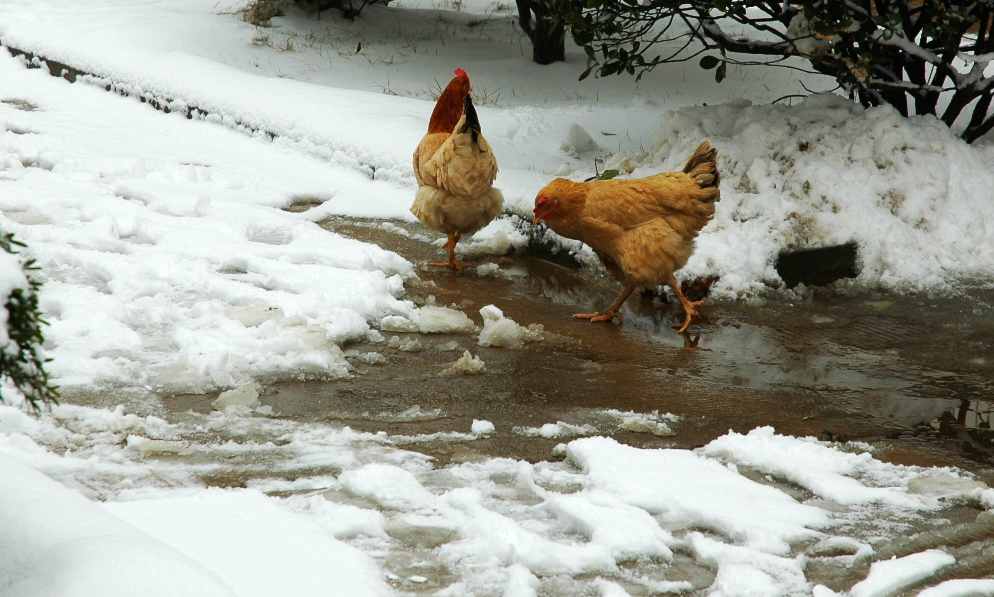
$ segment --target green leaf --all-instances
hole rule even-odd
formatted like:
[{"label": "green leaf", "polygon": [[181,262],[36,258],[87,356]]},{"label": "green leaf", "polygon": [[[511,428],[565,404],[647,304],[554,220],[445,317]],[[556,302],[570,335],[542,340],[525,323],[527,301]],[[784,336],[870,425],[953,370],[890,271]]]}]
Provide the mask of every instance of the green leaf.
[{"label": "green leaf", "polygon": [[620,174],[620,171],[616,169],[607,169],[600,173],[601,174],[595,178],[598,180],[608,180],[612,179],[616,177]]}]

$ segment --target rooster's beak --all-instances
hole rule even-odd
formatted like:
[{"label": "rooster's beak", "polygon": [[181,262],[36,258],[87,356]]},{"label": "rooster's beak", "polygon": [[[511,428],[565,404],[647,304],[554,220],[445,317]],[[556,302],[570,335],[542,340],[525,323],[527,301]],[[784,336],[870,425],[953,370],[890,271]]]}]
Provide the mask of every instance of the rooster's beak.
[{"label": "rooster's beak", "polygon": [[542,218],[536,211],[533,215],[533,224],[536,225],[540,224],[542,222]]}]

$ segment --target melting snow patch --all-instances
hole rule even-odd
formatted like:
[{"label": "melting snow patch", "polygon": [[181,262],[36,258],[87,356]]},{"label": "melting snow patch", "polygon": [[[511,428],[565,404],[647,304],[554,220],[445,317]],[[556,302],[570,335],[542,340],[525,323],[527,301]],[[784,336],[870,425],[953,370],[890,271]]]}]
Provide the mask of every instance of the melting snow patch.
[{"label": "melting snow patch", "polygon": [[[714,440],[702,449],[702,454],[724,458],[795,483],[822,497],[844,505],[882,503],[897,507],[918,509],[939,507],[938,500],[933,496],[908,494],[908,483],[924,474],[922,469],[885,463],[877,460],[867,453],[856,454],[843,452],[813,438],[799,438],[776,434],[772,426],[755,429],[744,435],[732,432]],[[865,478],[872,486],[859,481]]]},{"label": "melting snow patch", "polygon": [[517,426],[512,429],[513,433],[524,436],[541,437],[548,439],[564,437],[572,437],[586,435],[592,435],[598,432],[597,428],[587,424],[576,425],[561,421],[554,423],[546,423],[539,427],[531,427]]},{"label": "melting snow patch", "polygon": [[870,573],[865,579],[852,587],[849,593],[850,597],[882,597],[893,594],[930,577],[942,569],[955,563],[955,558],[951,555],[938,549],[933,549],[900,558],[875,562],[871,566]]},{"label": "melting snow patch", "polygon": [[539,579],[535,576],[524,566],[520,564],[514,564],[508,568],[508,573],[507,580],[502,597],[536,597],[538,588],[540,583]]},{"label": "melting snow patch", "polygon": [[217,410],[248,410],[256,407],[260,404],[259,399],[260,387],[257,383],[252,382],[221,393],[218,398],[211,403],[213,408]]},{"label": "melting snow patch", "polygon": [[467,349],[462,356],[440,373],[443,376],[466,375],[479,375],[486,371],[486,367],[484,362],[480,357],[472,355]]},{"label": "melting snow patch", "polygon": [[173,440],[151,439],[135,435],[129,435],[126,440],[127,448],[137,451],[143,458],[151,456],[167,454],[186,454],[190,452],[189,444],[185,441]]},{"label": "melting snow patch", "polygon": [[496,275],[500,270],[500,266],[495,263],[486,263],[477,266],[475,270],[478,276],[483,277],[487,277]]},{"label": "melting snow patch", "polygon": [[614,582],[601,578],[596,578],[593,583],[595,587],[599,592],[600,597],[630,597],[629,593],[620,585]]},{"label": "melting snow patch", "polygon": [[403,352],[417,352],[422,350],[421,342],[415,337],[406,337],[402,339],[397,336],[392,336],[389,340],[387,346],[393,349],[399,350]]},{"label": "melting snow patch", "polygon": [[989,597],[994,596],[994,580],[968,579],[957,579],[945,581],[936,586],[924,590],[919,593],[917,597]]},{"label": "melting snow patch", "polygon": [[480,333],[478,342],[480,346],[490,347],[519,348],[523,347],[526,342],[538,341],[542,339],[544,329],[541,324],[533,324],[525,328],[514,321],[504,316],[502,311],[494,305],[487,305],[479,310],[484,322],[483,328]]},{"label": "melting snow patch", "polygon": [[649,433],[659,436],[666,436],[675,435],[671,425],[676,423],[680,420],[679,416],[668,413],[661,413],[657,410],[647,413],[641,413],[630,411],[623,411],[615,409],[605,409],[597,412],[618,420],[618,429],[638,433]]}]

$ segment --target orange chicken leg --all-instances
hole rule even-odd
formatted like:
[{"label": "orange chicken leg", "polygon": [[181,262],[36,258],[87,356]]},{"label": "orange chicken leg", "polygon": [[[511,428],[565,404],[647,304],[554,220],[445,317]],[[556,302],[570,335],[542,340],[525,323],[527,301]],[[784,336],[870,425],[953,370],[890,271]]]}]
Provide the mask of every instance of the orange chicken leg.
[{"label": "orange chicken leg", "polygon": [[704,300],[694,301],[690,301],[683,293],[679,283],[674,276],[670,275],[667,282],[674,292],[681,304],[685,312],[685,319],[682,326],[673,326],[679,333],[684,334],[692,321],[698,314],[697,307],[703,304]]},{"label": "orange chicken leg", "polygon": [[611,321],[628,297],[632,294],[636,287],[635,285],[629,284],[622,289],[617,298],[611,306],[603,312],[585,313],[580,313],[574,314],[574,318],[579,319],[586,319],[592,322]]},{"label": "orange chicken leg", "polygon": [[431,262],[430,265],[438,267],[446,267],[451,269],[454,271],[461,271],[463,267],[463,263],[459,262],[456,258],[455,253],[455,245],[459,242],[461,235],[458,233],[448,233],[448,240],[444,246],[448,253],[448,261],[443,261]]}]

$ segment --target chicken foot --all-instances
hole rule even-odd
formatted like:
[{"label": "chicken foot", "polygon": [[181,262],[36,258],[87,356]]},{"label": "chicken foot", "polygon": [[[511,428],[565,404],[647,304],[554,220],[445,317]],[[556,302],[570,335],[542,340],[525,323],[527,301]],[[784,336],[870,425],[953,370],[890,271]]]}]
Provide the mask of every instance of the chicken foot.
[{"label": "chicken foot", "polygon": [[679,283],[673,275],[670,275],[667,281],[668,285],[673,289],[674,293],[681,304],[685,312],[685,319],[681,327],[673,326],[680,334],[685,333],[691,322],[698,314],[697,307],[703,304],[704,300],[695,301],[691,301],[686,297],[681,288]]},{"label": "chicken foot", "polygon": [[461,234],[457,232],[448,234],[448,239],[444,247],[448,253],[448,261],[438,261],[429,263],[431,266],[451,268],[454,271],[461,271],[463,268],[463,264],[456,259],[455,252],[455,247],[461,238]]},{"label": "chicken foot", "polygon": [[602,312],[586,313],[580,313],[574,314],[574,318],[579,319],[586,319],[592,322],[611,321],[617,312],[630,295],[634,292],[636,286],[632,284],[626,284],[614,302],[609,308]]}]

